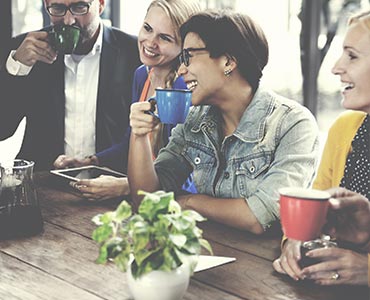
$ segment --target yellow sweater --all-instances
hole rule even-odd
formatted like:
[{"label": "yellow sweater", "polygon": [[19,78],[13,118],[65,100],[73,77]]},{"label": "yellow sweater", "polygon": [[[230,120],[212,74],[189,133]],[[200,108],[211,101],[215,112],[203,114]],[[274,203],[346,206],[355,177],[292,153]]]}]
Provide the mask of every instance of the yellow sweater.
[{"label": "yellow sweater", "polygon": [[346,162],[348,154],[351,150],[351,143],[358,129],[364,121],[366,114],[362,112],[354,111],[346,111],[339,116],[329,130],[327,140],[323,152],[317,175],[313,184],[313,188],[323,190],[333,187],[338,187],[343,176]]},{"label": "yellow sweater", "polygon": [[[351,143],[358,129],[361,125],[366,117],[366,113],[355,111],[346,111],[338,117],[330,129],[328,135],[319,167],[317,175],[313,184],[313,188],[321,190],[325,190],[334,187],[338,187],[343,176],[348,154],[351,150]],[[368,284],[370,287],[370,252],[368,255]]]}]

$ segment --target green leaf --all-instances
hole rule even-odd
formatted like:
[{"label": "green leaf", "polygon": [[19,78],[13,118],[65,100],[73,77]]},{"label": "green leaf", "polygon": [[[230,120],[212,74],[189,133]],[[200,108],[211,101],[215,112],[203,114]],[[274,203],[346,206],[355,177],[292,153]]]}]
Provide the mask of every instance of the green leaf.
[{"label": "green leaf", "polygon": [[182,234],[170,234],[169,236],[170,240],[173,244],[179,248],[182,248],[185,244],[187,240],[186,236]]},{"label": "green leaf", "polygon": [[93,240],[94,240],[99,243],[101,243],[108,239],[113,233],[112,227],[109,225],[101,225],[93,231],[92,236]]},{"label": "green leaf", "polygon": [[150,249],[152,250],[144,249],[137,249],[137,251],[134,251],[134,256],[136,261],[138,265],[139,266],[143,265],[144,262],[152,255],[158,251],[158,249]]},{"label": "green leaf", "polygon": [[104,224],[108,224],[112,222],[114,220],[115,216],[115,212],[111,211],[109,211],[105,213],[100,217],[100,221]]},{"label": "green leaf", "polygon": [[98,226],[103,225],[103,222],[101,220],[102,214],[98,214],[96,215],[92,218],[92,222],[96,225]]},{"label": "green leaf", "polygon": [[125,252],[122,252],[114,258],[114,262],[121,271],[126,272],[128,266],[129,258],[130,258],[129,253]]},{"label": "green leaf", "polygon": [[182,209],[181,208],[180,204],[176,201],[171,199],[171,201],[169,203],[169,207],[168,211],[172,213],[179,214],[180,214]]},{"label": "green leaf", "polygon": [[193,210],[186,210],[183,212],[183,216],[189,218],[189,220],[193,220],[197,222],[200,222],[208,220],[205,218],[197,212]]},{"label": "green leaf", "polygon": [[146,222],[144,218],[140,215],[136,214],[137,215],[133,215],[128,221],[128,223],[127,228],[128,226],[131,230],[135,224],[139,222]]},{"label": "green leaf", "polygon": [[147,219],[151,222],[156,219],[159,214],[167,214],[169,207],[169,202],[174,199],[174,195],[172,191],[168,193],[161,191],[159,191],[155,193],[145,193],[144,192],[145,196],[140,205],[138,211],[140,215]]},{"label": "green leaf", "polygon": [[130,217],[132,213],[132,211],[131,207],[126,201],[122,201],[118,207],[115,212],[115,218],[117,222],[121,222],[126,219]]},{"label": "green leaf", "polygon": [[141,203],[138,209],[138,212],[142,217],[150,222],[152,222],[156,212],[155,209],[155,205],[154,200],[148,199],[148,198],[146,199],[144,198]]},{"label": "green leaf", "polygon": [[142,265],[138,265],[136,257],[135,258],[134,262],[133,262],[131,270],[134,277],[135,278],[139,277],[154,270],[159,270],[161,265],[163,264],[163,257],[160,253],[156,252],[158,253],[154,253],[146,258],[141,264]]},{"label": "green leaf", "polygon": [[167,216],[170,221],[175,228],[180,232],[184,232],[185,231],[189,228],[193,226],[193,223],[187,219],[182,217],[183,216]]},{"label": "green leaf", "polygon": [[169,271],[173,270],[179,266],[177,257],[176,252],[169,251],[171,250],[167,248],[163,250],[163,259],[164,259],[162,264],[159,268],[160,270],[165,271]]},{"label": "green leaf", "polygon": [[108,258],[114,258],[119,255],[123,252],[125,253],[126,253],[126,251],[128,256],[130,252],[130,246],[126,240],[121,238],[122,237],[114,237],[106,242],[106,246],[108,254],[107,253]]},{"label": "green leaf", "polygon": [[141,249],[146,249],[150,247],[150,239],[149,232],[145,231],[144,227],[142,230],[143,231],[138,231],[134,232],[133,237],[133,249],[135,252],[140,250]]},{"label": "green leaf", "polygon": [[198,255],[200,254],[201,246],[198,239],[190,239],[192,240],[187,240],[186,244],[181,248],[182,253],[183,252],[185,251],[190,255]]},{"label": "green leaf", "polygon": [[213,255],[213,251],[211,246],[208,241],[202,238],[200,239],[199,240],[199,241],[202,247],[206,249],[211,255]]},{"label": "green leaf", "polygon": [[102,244],[99,250],[99,255],[97,259],[96,258],[96,263],[101,264],[105,264],[107,262],[108,256],[107,246],[104,244],[103,246]]}]

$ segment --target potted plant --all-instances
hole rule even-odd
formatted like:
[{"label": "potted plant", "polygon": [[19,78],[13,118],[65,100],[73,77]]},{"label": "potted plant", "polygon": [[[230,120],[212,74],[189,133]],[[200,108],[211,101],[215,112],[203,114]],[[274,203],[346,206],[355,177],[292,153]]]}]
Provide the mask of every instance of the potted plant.
[{"label": "potted plant", "polygon": [[168,300],[181,299],[187,288],[191,276],[196,265],[196,258],[200,253],[202,246],[212,254],[211,246],[202,236],[202,230],[197,227],[196,222],[205,220],[201,215],[192,210],[182,210],[180,206],[174,199],[174,193],[159,191],[151,193],[139,191],[144,197],[138,209],[138,213],[133,215],[131,207],[126,201],[122,201],[116,210],[97,215],[93,218],[93,222],[98,226],[94,231],[92,237],[100,246],[99,256],[95,262],[104,263],[111,261],[123,271],[127,271],[128,283],[135,300]]}]

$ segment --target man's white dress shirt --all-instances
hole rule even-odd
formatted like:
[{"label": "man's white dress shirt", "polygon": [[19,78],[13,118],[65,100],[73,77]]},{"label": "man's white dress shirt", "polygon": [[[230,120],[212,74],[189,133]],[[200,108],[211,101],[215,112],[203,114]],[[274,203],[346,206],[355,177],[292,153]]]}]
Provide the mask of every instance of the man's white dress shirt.
[{"label": "man's white dress shirt", "polygon": [[[77,158],[81,158],[95,153],[96,125],[96,113],[99,73],[100,57],[102,48],[103,34],[103,26],[101,23],[98,37],[91,51],[86,55],[65,55],[64,61],[65,63],[65,125],[64,150],[66,155]],[[11,75],[18,76],[27,76],[33,68],[14,60],[15,49],[9,55],[6,65],[7,70]]]}]

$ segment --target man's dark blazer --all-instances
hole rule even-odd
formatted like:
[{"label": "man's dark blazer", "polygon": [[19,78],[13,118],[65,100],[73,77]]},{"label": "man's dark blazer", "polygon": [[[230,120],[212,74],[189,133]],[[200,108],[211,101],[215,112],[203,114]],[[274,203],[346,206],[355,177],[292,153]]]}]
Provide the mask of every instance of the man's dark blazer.
[{"label": "man's dark blazer", "polygon": [[[5,59],[10,51],[1,51],[7,54],[0,58],[0,140],[7,138],[14,133],[21,119],[26,116],[27,122],[23,144],[18,157],[34,161],[36,170],[49,170],[57,156],[64,153],[64,122],[65,106],[64,83],[64,55],[59,55],[56,61],[51,65],[40,62],[36,63],[28,76],[12,76],[5,69]],[[104,26],[102,52],[101,54],[96,116],[96,152],[101,151],[121,141],[129,124],[129,110],[131,102],[133,74],[140,63],[138,54],[137,39],[117,29]],[[11,40],[8,50],[17,48],[26,36],[24,34]],[[122,162],[115,162],[110,166],[116,169],[121,169]]]}]

